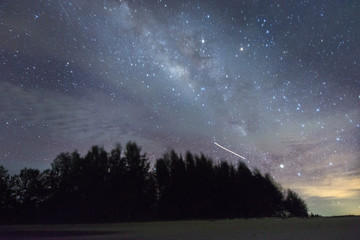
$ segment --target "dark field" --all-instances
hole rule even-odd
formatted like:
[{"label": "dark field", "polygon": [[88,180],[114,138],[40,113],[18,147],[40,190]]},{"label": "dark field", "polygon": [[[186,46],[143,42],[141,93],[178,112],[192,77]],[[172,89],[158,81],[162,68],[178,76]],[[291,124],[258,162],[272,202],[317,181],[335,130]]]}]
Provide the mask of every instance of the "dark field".
[{"label": "dark field", "polygon": [[288,219],[242,219],[210,221],[185,221],[163,222],[133,223],[103,224],[96,224],[54,225],[28,225],[0,226],[0,239],[89,239],[155,239],[215,239],[219,239],[223,240],[232,239],[275,239],[273,240],[290,239],[349,239],[353,240],[360,239],[360,217],[334,217],[332,218],[322,218],[302,219],[298,218]]}]

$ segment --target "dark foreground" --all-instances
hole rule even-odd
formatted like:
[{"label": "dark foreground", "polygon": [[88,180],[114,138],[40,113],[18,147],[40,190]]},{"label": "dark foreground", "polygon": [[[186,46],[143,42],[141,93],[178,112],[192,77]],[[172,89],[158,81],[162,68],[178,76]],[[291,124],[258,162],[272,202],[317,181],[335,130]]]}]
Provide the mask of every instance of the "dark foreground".
[{"label": "dark foreground", "polygon": [[28,225],[0,226],[0,239],[84,239],[102,239],[106,240],[115,239],[173,239],[171,240],[180,239],[220,239],[224,240],[231,239],[272,239],[276,240],[287,239],[327,239],[359,239],[360,233],[360,217],[338,217],[334,218],[323,218],[301,219],[297,218],[289,219],[251,219],[247,220],[243,219],[210,221],[188,221],[166,222],[130,223],[109,224],[43,225]]}]

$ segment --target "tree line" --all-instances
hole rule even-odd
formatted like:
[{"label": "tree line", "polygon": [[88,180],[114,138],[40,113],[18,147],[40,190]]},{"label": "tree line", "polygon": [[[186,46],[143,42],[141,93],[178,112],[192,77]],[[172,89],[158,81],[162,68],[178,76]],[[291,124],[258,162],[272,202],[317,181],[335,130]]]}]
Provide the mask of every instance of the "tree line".
[{"label": "tree line", "polygon": [[225,161],[216,164],[209,158],[201,154],[200,156],[187,152],[184,158],[174,151],[164,154],[162,158],[158,159],[152,168],[145,154],[141,154],[141,148],[134,142],[127,142],[124,152],[119,144],[108,153],[104,148],[95,146],[83,157],[77,152],[59,154],[51,164],[51,168],[43,171],[29,168],[22,169],[19,174],[10,176],[4,167],[0,165],[0,219],[1,223],[64,222],[104,222],[145,220],[198,219],[202,218],[275,217],[293,216],[304,217],[308,216],[306,203],[293,191],[289,189],[285,191],[273,179],[269,174],[262,175],[258,170],[251,171],[244,162],[240,162],[235,166]]}]

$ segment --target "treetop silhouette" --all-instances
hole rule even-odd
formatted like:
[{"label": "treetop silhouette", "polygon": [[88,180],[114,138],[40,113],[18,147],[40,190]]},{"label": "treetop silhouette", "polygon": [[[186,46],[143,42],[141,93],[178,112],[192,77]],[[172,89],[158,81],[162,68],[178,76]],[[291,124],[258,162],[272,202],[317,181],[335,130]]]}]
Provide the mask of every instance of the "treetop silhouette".
[{"label": "treetop silhouette", "polygon": [[285,191],[273,179],[269,174],[262,175],[258,170],[251,171],[243,161],[234,166],[225,160],[216,164],[209,158],[202,154],[197,156],[187,151],[184,158],[173,150],[165,154],[154,163],[154,167],[150,170],[150,164],[146,155],[141,153],[141,148],[134,142],[127,142],[123,152],[120,143],[108,153],[103,147],[93,146],[85,156],[81,156],[78,152],[59,154],[51,164],[51,168],[41,172],[36,169],[24,168],[20,173],[10,177],[4,167],[0,165],[0,219],[2,223],[21,222],[94,222],[169,219],[262,217],[276,217],[293,216],[304,217],[308,216],[306,203],[292,190]]}]

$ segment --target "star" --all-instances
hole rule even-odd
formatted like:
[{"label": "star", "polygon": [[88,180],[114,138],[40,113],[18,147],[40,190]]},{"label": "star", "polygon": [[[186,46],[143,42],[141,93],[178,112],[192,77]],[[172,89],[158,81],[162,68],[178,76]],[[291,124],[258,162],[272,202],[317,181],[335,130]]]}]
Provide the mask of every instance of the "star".
[{"label": "star", "polygon": [[[186,150],[207,155],[217,161],[224,159],[235,165],[239,159],[234,155],[214,149],[214,139],[245,158],[249,166],[271,174],[284,188],[291,187],[307,200],[312,211],[324,215],[340,214],[329,207],[324,210],[317,206],[330,196],[321,195],[327,188],[328,183],[332,184],[331,188],[347,194],[332,196],[330,201],[349,202],[349,206],[342,210],[341,214],[354,214],[360,203],[353,199],[360,199],[358,188],[350,190],[343,186],[350,186],[359,179],[360,91],[358,76],[360,66],[358,57],[360,37],[357,30],[358,1],[304,1],[296,5],[286,0],[281,5],[274,1],[215,1],[211,4],[204,0],[182,3],[175,1],[99,1],[31,1],[5,1],[1,4],[0,53],[0,161],[13,174],[25,167],[48,168],[55,157],[62,152],[70,152],[76,149],[84,155],[93,144],[110,149],[118,142],[125,144],[129,140],[137,142],[148,155],[151,164],[169,148],[185,154]],[[317,185],[318,191],[313,190],[312,185]]]}]

